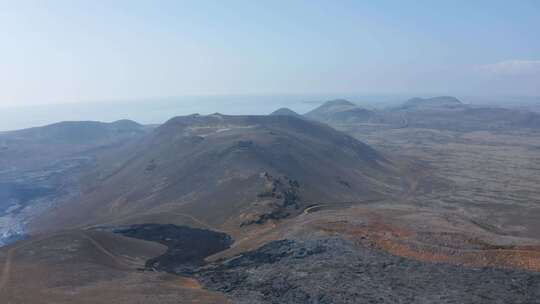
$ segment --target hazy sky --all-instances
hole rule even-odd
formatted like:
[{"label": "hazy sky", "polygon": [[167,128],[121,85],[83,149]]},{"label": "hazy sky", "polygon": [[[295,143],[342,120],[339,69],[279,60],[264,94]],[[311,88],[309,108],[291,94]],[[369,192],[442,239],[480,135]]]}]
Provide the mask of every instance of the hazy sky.
[{"label": "hazy sky", "polygon": [[540,95],[540,1],[314,1],[132,1],[42,1],[0,0],[0,106],[45,103],[107,100],[201,94],[295,94],[344,93],[379,94],[520,95]]}]

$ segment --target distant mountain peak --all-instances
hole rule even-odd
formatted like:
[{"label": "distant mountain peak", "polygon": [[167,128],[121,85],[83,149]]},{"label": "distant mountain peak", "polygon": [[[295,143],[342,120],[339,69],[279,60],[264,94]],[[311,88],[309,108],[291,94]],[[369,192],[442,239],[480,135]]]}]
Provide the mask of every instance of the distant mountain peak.
[{"label": "distant mountain peak", "polygon": [[438,97],[425,98],[415,97],[408,100],[402,105],[407,108],[414,107],[430,107],[434,106],[443,107],[452,107],[461,106],[464,104],[460,100],[455,97],[451,96],[436,96]]},{"label": "distant mountain peak", "polygon": [[305,117],[325,122],[346,122],[344,121],[367,122],[372,118],[373,112],[344,99],[337,99],[333,100],[330,100],[313,110],[305,114]]},{"label": "distant mountain peak", "polygon": [[357,106],[357,105],[345,99],[333,99],[335,100],[330,100],[325,102],[322,106]]},{"label": "distant mountain peak", "polygon": [[428,98],[415,97],[410,99],[409,101],[414,101],[433,102],[441,102],[458,103],[462,103],[459,99],[453,96],[437,96]]},{"label": "distant mountain peak", "polygon": [[284,107],[282,107],[275,111],[270,114],[270,115],[274,115],[289,116],[301,117],[301,115],[294,111],[288,108]]},{"label": "distant mountain peak", "polygon": [[135,129],[144,127],[142,125],[132,120],[126,119],[122,119],[120,120],[115,121],[109,124],[112,125],[110,126],[125,128],[133,128]]},{"label": "distant mountain peak", "polygon": [[20,139],[31,140],[36,142],[59,143],[78,143],[100,141],[105,141],[120,135],[127,137],[144,132],[144,126],[134,121],[125,119],[109,123],[94,121],[64,121],[40,127],[36,127],[13,131],[8,132],[10,135],[15,136]]}]

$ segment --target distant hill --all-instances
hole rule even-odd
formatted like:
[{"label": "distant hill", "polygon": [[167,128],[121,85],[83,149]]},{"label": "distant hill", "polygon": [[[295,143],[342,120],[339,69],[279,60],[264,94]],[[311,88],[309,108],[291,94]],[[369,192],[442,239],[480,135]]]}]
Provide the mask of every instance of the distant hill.
[{"label": "distant hill", "polygon": [[456,131],[497,130],[507,130],[523,128],[537,129],[540,128],[540,114],[526,111],[498,107],[476,106],[464,104],[455,97],[445,96],[440,97],[426,98],[414,98],[407,101],[402,105],[387,111],[380,112],[381,121],[385,123],[410,127],[440,129]]},{"label": "distant hill", "polygon": [[337,99],[326,102],[317,108],[305,114],[305,117],[316,120],[328,123],[342,123],[365,122],[369,121],[374,116],[374,112],[356,105],[349,101],[342,99]]},{"label": "distant hill", "polygon": [[60,201],[71,200],[76,200],[80,192],[80,177],[91,170],[102,153],[106,153],[143,136],[148,132],[144,127],[132,121],[123,120],[110,123],[106,123],[90,121],[72,122],[63,122],[45,126],[15,131],[0,133],[0,216],[0,244],[10,242],[25,235],[26,231],[25,224],[39,213],[50,208]]},{"label": "distant hill", "polygon": [[540,129],[540,114],[529,111],[498,107],[476,106],[465,104],[455,97],[449,96],[437,96],[439,97],[422,98],[418,97],[407,100],[402,105],[384,110],[370,110],[360,107],[349,101],[341,99],[333,100],[326,102],[317,108],[305,114],[304,117],[326,123],[336,128],[345,129],[354,125],[368,123],[373,126],[388,128],[403,128],[407,127],[458,131],[462,132],[484,130],[510,130],[523,128],[528,129]]},{"label": "distant hill", "polygon": [[122,144],[143,136],[152,129],[129,120],[120,120],[110,123],[91,121],[67,121],[44,126],[0,133],[0,166],[16,167],[21,170],[25,168],[33,170],[68,157],[79,157],[83,155],[94,154],[97,150]]},{"label": "distant hill", "polygon": [[25,140],[30,140],[34,142],[55,143],[89,143],[95,141],[106,140],[118,137],[127,137],[142,133],[144,132],[144,126],[130,120],[121,120],[110,123],[106,123],[94,121],[71,121],[61,122],[41,127],[37,127],[14,131],[4,133],[3,135],[12,139]]},{"label": "distant hill", "polygon": [[270,115],[275,115],[288,116],[301,117],[303,116],[299,114],[292,110],[288,108],[281,108],[271,113]]},{"label": "distant hill", "polygon": [[449,96],[437,96],[439,97],[425,98],[421,98],[417,97],[408,100],[401,106],[398,108],[405,109],[411,109],[434,108],[458,108],[466,106],[459,100],[455,97]]},{"label": "distant hill", "polygon": [[362,142],[322,124],[290,116],[228,116],[215,114],[206,116],[194,115],[173,118],[136,143],[110,156],[101,163],[100,167],[88,180],[99,180],[86,186],[81,200],[57,209],[50,219],[44,219],[39,225],[55,223],[69,225],[102,223],[112,219],[122,219],[126,223],[163,220],[173,214],[182,214],[195,217],[215,227],[228,226],[239,227],[259,224],[271,219],[277,219],[297,214],[307,205],[319,202],[337,202],[363,200],[393,193],[399,188],[399,171],[378,152]]}]

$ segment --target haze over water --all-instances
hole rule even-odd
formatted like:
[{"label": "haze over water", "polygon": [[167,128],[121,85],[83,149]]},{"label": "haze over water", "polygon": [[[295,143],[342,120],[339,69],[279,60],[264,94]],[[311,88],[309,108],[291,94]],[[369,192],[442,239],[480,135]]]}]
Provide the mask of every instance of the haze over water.
[{"label": "haze over water", "polygon": [[[46,125],[62,121],[85,121],[90,120],[108,122],[123,119],[133,120],[143,124],[160,124],[175,116],[194,114],[206,114],[219,113],[233,115],[266,115],[284,106],[302,114],[311,110],[327,100],[343,98],[368,108],[383,108],[399,104],[408,99],[416,96],[423,97],[436,96],[436,94],[367,95],[363,94],[320,94],[318,95],[225,95],[191,96],[115,101],[87,102],[78,102],[0,107],[0,132]],[[473,104],[484,104],[516,107],[540,104],[540,97],[483,97],[457,96],[463,102]]]},{"label": "haze over water", "polygon": [[300,113],[307,112],[326,100],[336,98],[347,98],[357,102],[366,101],[365,105],[372,105],[368,102],[374,102],[382,104],[402,100],[402,96],[376,96],[330,95],[263,95],[193,96],[147,99],[128,101],[71,103],[10,107],[0,108],[0,131],[5,131],[45,125],[61,121],[67,121],[92,120],[108,122],[123,119],[131,119],[143,124],[160,124],[174,116],[194,114],[194,113],[205,114],[215,113],[245,115],[263,115],[268,114],[281,107],[287,107]]}]

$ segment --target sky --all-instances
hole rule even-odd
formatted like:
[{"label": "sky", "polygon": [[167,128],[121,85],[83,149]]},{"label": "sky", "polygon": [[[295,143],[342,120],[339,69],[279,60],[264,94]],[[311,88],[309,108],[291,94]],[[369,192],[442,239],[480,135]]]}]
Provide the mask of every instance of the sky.
[{"label": "sky", "polygon": [[259,1],[139,1],[135,0],[51,1],[0,0],[0,107],[58,103],[91,102],[169,97],[173,96],[305,94],[343,95],[350,94],[409,95],[540,96],[540,1],[458,1],[321,1],[315,0]]}]

